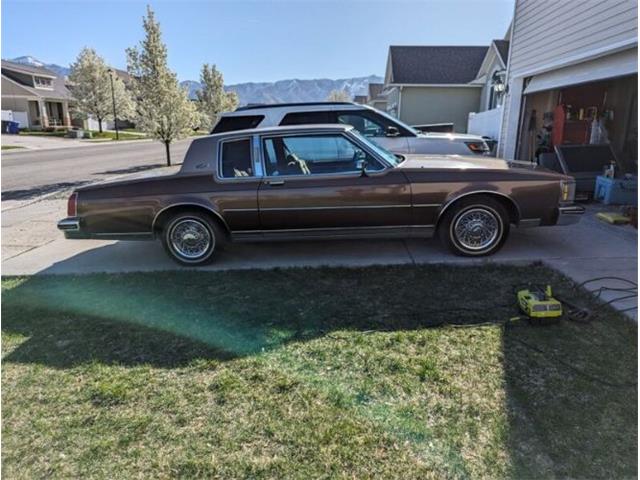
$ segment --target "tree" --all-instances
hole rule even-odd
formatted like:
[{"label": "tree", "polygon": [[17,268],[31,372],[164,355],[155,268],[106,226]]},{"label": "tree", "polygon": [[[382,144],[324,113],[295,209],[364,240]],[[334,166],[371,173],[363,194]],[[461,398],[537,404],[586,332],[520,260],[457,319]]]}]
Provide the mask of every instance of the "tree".
[{"label": "tree", "polygon": [[218,71],[215,65],[203,64],[200,77],[201,89],[196,92],[197,100],[197,108],[201,116],[201,123],[204,128],[209,128],[214,124],[217,119],[218,115],[222,112],[235,110],[238,104],[238,98],[236,92],[226,92],[224,89],[224,82],[222,73]]},{"label": "tree", "polygon": [[170,144],[174,141],[187,136],[197,121],[197,113],[193,104],[189,99],[186,89],[181,88],[175,74],[167,66],[167,49],[161,38],[160,24],[156,21],[153,10],[148,5],[147,16],[143,18],[143,26],[145,33],[145,39],[140,42],[139,46],[127,49],[128,63],[128,71],[133,78],[132,83],[136,101],[136,126],[154,138],[160,140],[165,146],[167,165],[171,166]]},{"label": "tree", "polygon": [[115,97],[116,112],[119,119],[129,118],[133,112],[133,106],[131,97],[123,81],[114,74],[113,83],[113,98],[112,96],[109,69],[102,58],[92,48],[84,48],[79,54],[75,62],[71,66],[69,78],[76,101],[73,114],[81,118],[86,118],[91,115],[97,119],[99,124],[99,131],[102,132],[102,121],[113,119],[113,101]]},{"label": "tree", "polygon": [[349,94],[346,90],[332,90],[328,96],[326,100],[328,101],[335,102],[348,102],[352,100],[351,96]]}]

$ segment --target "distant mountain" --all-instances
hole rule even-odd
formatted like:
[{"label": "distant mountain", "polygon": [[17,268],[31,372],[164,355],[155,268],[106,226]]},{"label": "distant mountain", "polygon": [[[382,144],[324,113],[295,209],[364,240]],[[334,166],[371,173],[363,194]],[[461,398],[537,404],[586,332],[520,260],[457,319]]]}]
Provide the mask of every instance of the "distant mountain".
[{"label": "distant mountain", "polygon": [[[324,101],[332,90],[346,90],[351,96],[367,94],[369,83],[381,83],[384,79],[375,75],[335,80],[327,79],[314,79],[308,80],[290,79],[273,82],[243,83],[224,86],[227,91],[237,92],[241,105],[260,103],[301,102]],[[180,84],[189,89],[190,98],[195,98],[195,92],[202,86],[196,81],[187,80]]]},{"label": "distant mountain", "polygon": [[56,75],[64,77],[68,76],[70,72],[70,68],[61,66],[56,64],[48,64],[41,61],[31,56],[23,56],[11,59],[10,61],[39,67],[43,67],[56,73]]},{"label": "distant mountain", "polygon": [[[237,92],[241,105],[260,103],[302,102],[324,101],[332,90],[346,90],[353,97],[357,95],[367,95],[369,83],[381,83],[384,79],[375,75],[368,76],[333,80],[329,79],[312,79],[308,80],[290,79],[273,82],[243,83],[225,86],[225,90]],[[69,75],[71,68],[50,63],[46,63],[29,55],[9,59],[14,62],[47,68],[60,76],[65,77]],[[202,87],[198,81],[187,80],[180,83],[188,89],[190,98],[196,99],[196,92]]]}]

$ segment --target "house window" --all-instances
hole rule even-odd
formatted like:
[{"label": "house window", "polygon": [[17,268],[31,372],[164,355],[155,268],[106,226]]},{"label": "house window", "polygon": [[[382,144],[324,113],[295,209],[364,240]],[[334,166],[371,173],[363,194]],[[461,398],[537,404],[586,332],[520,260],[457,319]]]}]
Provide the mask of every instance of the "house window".
[{"label": "house window", "polygon": [[37,88],[52,88],[53,86],[53,82],[51,78],[42,77],[36,76],[34,76],[34,83]]}]

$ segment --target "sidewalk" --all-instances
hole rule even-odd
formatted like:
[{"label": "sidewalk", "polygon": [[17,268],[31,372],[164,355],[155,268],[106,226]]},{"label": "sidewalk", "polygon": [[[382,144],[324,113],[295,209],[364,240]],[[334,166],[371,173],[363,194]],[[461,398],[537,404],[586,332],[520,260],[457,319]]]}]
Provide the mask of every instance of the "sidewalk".
[{"label": "sidewalk", "polygon": [[[600,276],[619,276],[635,282],[637,278],[637,232],[632,226],[614,226],[603,223],[595,218],[595,209],[591,207],[579,224],[565,227],[524,229],[514,228],[506,245],[499,253],[489,258],[479,259],[457,257],[445,250],[437,240],[319,241],[231,244],[223,251],[217,253],[216,261],[203,269],[214,270],[317,266],[351,266],[448,263],[459,265],[484,264],[488,262],[519,263],[543,262],[567,275],[577,282]],[[65,216],[66,198],[66,194],[22,205],[16,202],[3,202],[2,247],[2,275],[63,274],[173,270],[182,268],[168,258],[159,242],[134,242],[102,240],[65,240],[56,227],[56,222]],[[624,309],[634,307],[637,300],[631,299],[616,304],[617,308]],[[607,300],[620,296],[618,292],[605,292],[603,298]],[[590,289],[598,288],[604,282],[589,284]],[[631,311],[628,315],[636,319],[636,311]]]},{"label": "sidewalk", "polygon": [[21,148],[13,150],[3,150],[2,155],[12,155],[37,150],[45,150],[80,147],[86,147],[108,145],[120,145],[134,142],[136,143],[153,141],[149,139],[123,140],[118,141],[106,140],[77,139],[30,135],[17,135],[1,134],[1,141],[2,145],[20,146]]}]

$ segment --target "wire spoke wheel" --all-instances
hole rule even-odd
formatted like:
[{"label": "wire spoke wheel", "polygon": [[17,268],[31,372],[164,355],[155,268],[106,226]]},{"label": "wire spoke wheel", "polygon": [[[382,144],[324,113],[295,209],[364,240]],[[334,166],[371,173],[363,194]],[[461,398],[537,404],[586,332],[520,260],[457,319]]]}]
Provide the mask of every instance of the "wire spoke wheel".
[{"label": "wire spoke wheel", "polygon": [[198,259],[207,253],[214,242],[214,239],[208,227],[198,219],[189,218],[180,220],[172,226],[169,236],[170,241],[173,248],[179,255],[189,260],[194,260]]},{"label": "wire spoke wheel", "polygon": [[499,238],[501,233],[502,225],[500,217],[494,212],[487,208],[481,207],[476,207],[463,211],[455,220],[452,230],[455,237],[462,247],[471,251],[481,251],[491,247]]}]

